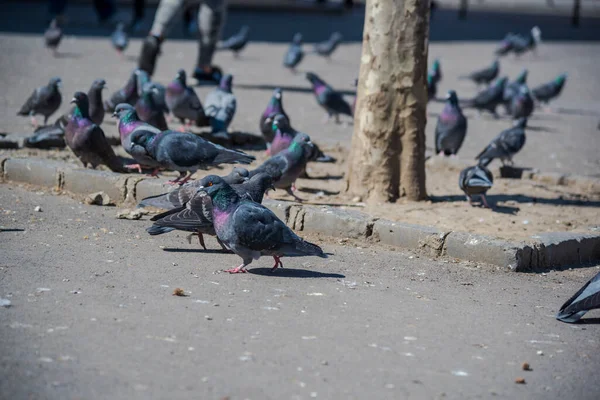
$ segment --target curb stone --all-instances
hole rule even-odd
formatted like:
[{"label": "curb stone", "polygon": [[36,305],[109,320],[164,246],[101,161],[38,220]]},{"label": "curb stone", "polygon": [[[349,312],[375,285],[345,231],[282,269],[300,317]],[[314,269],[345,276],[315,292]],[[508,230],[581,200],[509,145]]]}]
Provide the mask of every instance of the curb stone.
[{"label": "curb stone", "polygon": [[[313,232],[335,237],[345,237],[359,239],[373,239],[388,245],[421,251],[432,257],[444,256],[498,266],[520,272],[541,268],[585,264],[600,259],[600,234],[564,232],[544,233],[533,236],[531,242],[517,241],[513,242],[493,237],[462,232],[445,232],[431,226],[422,226],[374,218],[358,211],[331,207],[306,206],[298,203],[266,199],[262,202],[290,227],[298,231]],[[128,175],[78,168],[68,164],[49,160],[14,158],[0,158],[0,176],[5,181],[15,181],[59,189],[82,195],[103,191],[117,202],[138,202],[143,198],[164,193],[170,189],[157,180],[146,178],[139,175]],[[584,183],[600,190],[600,179],[573,177],[556,174],[532,174],[545,180],[552,179],[567,185]]]}]

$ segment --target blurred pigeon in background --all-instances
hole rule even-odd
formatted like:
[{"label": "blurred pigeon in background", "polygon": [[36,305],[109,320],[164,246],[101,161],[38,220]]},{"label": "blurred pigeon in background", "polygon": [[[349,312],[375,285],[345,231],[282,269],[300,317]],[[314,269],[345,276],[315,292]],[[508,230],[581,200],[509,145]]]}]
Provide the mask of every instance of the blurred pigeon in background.
[{"label": "blurred pigeon in background", "polygon": [[144,85],[142,93],[135,106],[136,113],[141,120],[157,128],[161,131],[169,130],[165,119],[165,115],[166,110],[155,103],[153,96],[159,91],[150,81]]},{"label": "blurred pigeon in background", "polygon": [[459,187],[465,194],[470,205],[472,205],[472,195],[480,195],[483,205],[487,208],[491,208],[489,205],[485,196],[486,192],[493,186],[493,175],[485,166],[479,165],[466,168],[460,172],[459,179]]},{"label": "blurred pigeon in background", "polygon": [[456,155],[462,144],[466,135],[467,129],[467,120],[463,114],[458,102],[458,99],[455,91],[452,90],[448,92],[446,104],[438,118],[435,133],[436,154],[452,155]]},{"label": "blurred pigeon in background", "polygon": [[489,66],[480,70],[475,71],[465,76],[459,77],[459,79],[467,79],[472,81],[479,85],[482,84],[488,85],[491,82],[498,77],[500,68],[498,60],[494,60],[492,64]]},{"label": "blurred pigeon in background", "polygon": [[44,38],[46,47],[52,51],[54,56],[57,56],[57,50],[63,36],[63,32],[58,23],[56,19],[53,19],[48,27],[44,33]]},{"label": "blurred pigeon in background", "polygon": [[287,68],[291,69],[294,73],[297,65],[303,60],[304,54],[302,47],[302,36],[300,33],[296,33],[293,38],[292,42],[287,51],[284,57],[283,65]]},{"label": "blurred pigeon in background", "polygon": [[142,70],[135,69],[131,74],[128,80],[123,88],[116,91],[111,95],[109,99],[104,102],[104,107],[106,112],[114,112],[117,105],[123,103],[129,104],[133,106],[137,101],[139,97],[137,85],[137,73]]},{"label": "blurred pigeon in background", "polygon": [[463,102],[464,106],[477,109],[479,111],[487,111],[493,114],[497,119],[498,117],[496,110],[497,106],[503,102],[503,95],[507,80],[507,77],[497,79],[495,83],[477,94],[474,98]]},{"label": "blurred pigeon in background", "polygon": [[244,49],[248,42],[249,27],[245,25],[241,27],[239,32],[226,40],[220,43],[217,48],[221,50],[228,50],[232,51],[235,57],[239,57],[239,52]]},{"label": "blurred pigeon in background", "polygon": [[233,75],[227,74],[222,77],[218,87],[207,95],[205,102],[205,113],[208,118],[213,133],[222,132],[226,132],[235,114],[237,106],[237,101],[235,96],[232,92],[232,87]]},{"label": "blurred pigeon in background", "polygon": [[496,158],[502,159],[503,166],[507,160],[512,164],[512,157],[522,149],[526,141],[525,130],[527,123],[527,118],[518,119],[511,128],[503,131],[486,146],[475,158],[479,160],[478,165],[486,167]]},{"label": "blurred pigeon in background", "polygon": [[519,89],[519,91],[513,98],[511,102],[511,114],[513,119],[528,118],[532,113],[534,109],[534,101],[527,86],[523,84]]},{"label": "blurred pigeon in background", "polygon": [[203,106],[193,88],[187,86],[186,74],[184,70],[180,69],[177,73],[176,78],[167,86],[165,98],[167,106],[173,116],[177,118],[183,123],[187,125],[194,123],[199,126],[206,126],[206,116]]},{"label": "blurred pigeon in background", "polygon": [[259,126],[262,134],[267,144],[267,150],[268,150],[274,137],[275,133],[273,130],[272,125],[274,116],[279,114],[286,118],[289,125],[290,121],[289,117],[284,111],[282,101],[282,90],[279,88],[275,88],[272,96],[265,110],[260,117]]},{"label": "blurred pigeon in background", "polygon": [[328,59],[330,58],[333,53],[337,48],[342,41],[343,37],[340,32],[333,32],[330,38],[325,41],[321,42],[315,44],[313,48],[313,52]]},{"label": "blurred pigeon in background", "polygon": [[339,123],[339,113],[353,117],[351,106],[346,102],[341,94],[337,92],[317,75],[311,72],[308,72],[305,77],[311,82],[313,91],[318,102],[327,112],[329,117],[334,116],[337,123]]},{"label": "blurred pigeon in background", "polygon": [[600,272],[591,279],[569,299],[563,304],[556,316],[557,319],[563,322],[572,323],[578,322],[589,310],[600,308]]},{"label": "blurred pigeon in background", "polygon": [[504,89],[503,94],[503,101],[507,114],[510,114],[510,108],[513,97],[518,93],[520,87],[527,83],[528,70],[524,69],[513,82],[507,83]]},{"label": "blurred pigeon in background", "polygon": [[565,74],[561,74],[556,78],[552,81],[533,88],[531,92],[536,100],[541,103],[547,104],[551,100],[557,97],[561,94],[563,88],[566,81],[567,75]]},{"label": "blurred pigeon in background", "polygon": [[428,72],[428,76],[431,76],[436,85],[442,80],[442,76],[441,65],[439,59],[435,59],[432,65],[432,66]]},{"label": "blurred pigeon in background", "polygon": [[506,36],[494,52],[498,56],[503,56],[513,52],[518,56],[528,51],[532,50],[534,51],[541,41],[541,32],[540,27],[534,26],[527,35],[522,35],[510,33],[506,35]]},{"label": "blurred pigeon in background", "polygon": [[115,31],[112,33],[111,38],[112,44],[116,51],[122,56],[129,43],[129,36],[125,28],[125,23],[119,22],[116,27]]},{"label": "blurred pigeon in background", "polygon": [[61,79],[57,77],[53,77],[47,85],[35,89],[16,115],[23,116],[30,116],[32,125],[37,128],[37,121],[35,118],[36,113],[44,116],[44,125],[46,125],[48,119],[60,106],[62,102],[62,96],[59,90],[61,83]]},{"label": "blurred pigeon in background", "polygon": [[97,79],[93,81],[93,82],[88,92],[89,108],[89,114],[91,121],[98,125],[101,125],[104,119],[105,113],[102,97],[102,92],[106,87],[106,81],[103,79]]}]

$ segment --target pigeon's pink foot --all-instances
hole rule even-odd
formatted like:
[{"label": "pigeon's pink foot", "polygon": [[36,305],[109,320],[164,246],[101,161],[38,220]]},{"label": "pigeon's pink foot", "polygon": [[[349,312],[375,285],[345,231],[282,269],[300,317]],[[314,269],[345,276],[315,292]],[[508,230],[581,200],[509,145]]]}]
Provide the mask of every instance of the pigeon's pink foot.
[{"label": "pigeon's pink foot", "polygon": [[491,208],[488,203],[486,199],[486,196],[485,195],[481,195],[481,198],[483,203],[485,207],[486,208],[492,209]]},{"label": "pigeon's pink foot", "polygon": [[128,164],[124,167],[128,169],[133,169],[139,171],[137,172],[142,173],[142,168],[140,164]]},{"label": "pigeon's pink foot", "polygon": [[32,116],[30,122],[31,120],[31,124],[35,130],[36,128],[37,130],[38,124],[38,123],[35,117]]},{"label": "pigeon's pink foot", "polygon": [[185,128],[182,124],[178,130],[183,133],[186,132],[185,129]]},{"label": "pigeon's pink foot", "polygon": [[444,151],[441,151],[437,154],[440,156],[444,156],[444,154],[445,156]]},{"label": "pigeon's pink foot", "polygon": [[273,272],[279,267],[283,268],[283,266],[282,262],[278,256],[273,256],[275,263],[271,270],[271,272]]},{"label": "pigeon's pink foot", "polygon": [[177,177],[176,179],[167,181],[166,183],[170,185],[180,184],[181,176]]},{"label": "pigeon's pink foot", "polygon": [[238,267],[226,270],[223,272],[227,272],[231,274],[244,273],[248,272],[247,271],[244,264],[243,264],[239,266]]},{"label": "pigeon's pink foot", "polygon": [[191,173],[187,175],[183,180],[178,183],[181,185],[182,185],[186,183],[191,179],[192,173]]},{"label": "pigeon's pink foot", "polygon": [[155,168],[152,172],[152,173],[148,175],[151,177],[158,177],[158,175],[160,171],[160,169],[159,168]]}]

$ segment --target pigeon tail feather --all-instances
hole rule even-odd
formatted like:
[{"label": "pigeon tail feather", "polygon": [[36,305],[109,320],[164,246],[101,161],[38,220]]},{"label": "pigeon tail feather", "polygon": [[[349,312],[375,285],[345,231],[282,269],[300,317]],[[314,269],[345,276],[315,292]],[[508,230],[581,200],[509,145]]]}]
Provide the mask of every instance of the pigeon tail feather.
[{"label": "pigeon tail feather", "polygon": [[150,227],[146,229],[149,234],[153,236],[162,234],[170,232],[174,230],[175,230],[175,228],[160,226],[155,224]]}]

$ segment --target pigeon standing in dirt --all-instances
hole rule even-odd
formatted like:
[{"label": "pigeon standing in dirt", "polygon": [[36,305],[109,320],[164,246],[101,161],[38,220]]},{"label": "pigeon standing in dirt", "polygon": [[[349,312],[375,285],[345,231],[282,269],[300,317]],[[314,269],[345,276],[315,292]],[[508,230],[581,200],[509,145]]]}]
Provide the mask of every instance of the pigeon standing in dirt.
[{"label": "pigeon standing in dirt", "polygon": [[141,96],[136,103],[135,110],[139,118],[143,121],[157,128],[161,131],[169,130],[166,122],[164,113],[167,111],[156,104],[153,96],[159,91],[150,81],[144,85]]},{"label": "pigeon standing in dirt", "polygon": [[136,131],[131,134],[132,148],[144,151],[164,169],[178,171],[180,174],[178,178],[169,182],[182,184],[188,181],[198,169],[223,164],[249,164],[256,158],[242,152],[225,148],[203,139],[191,133],[185,133],[170,131],[165,131],[158,133],[154,133],[147,131]]},{"label": "pigeon standing in dirt", "polygon": [[234,117],[237,107],[237,101],[235,96],[232,92],[232,87],[233,75],[227,74],[222,77],[218,87],[207,95],[205,102],[205,112],[210,124],[213,133],[222,132],[226,132],[230,124]]},{"label": "pigeon standing in dirt", "polygon": [[328,59],[329,59],[333,53],[337,48],[342,41],[343,37],[340,32],[333,32],[330,38],[325,41],[314,44],[313,52]]},{"label": "pigeon standing in dirt", "polygon": [[293,38],[292,42],[286,53],[284,57],[283,64],[286,68],[289,68],[292,72],[296,72],[295,67],[303,60],[304,54],[302,47],[302,36],[300,33],[296,33]]},{"label": "pigeon standing in dirt", "polygon": [[290,120],[283,107],[282,100],[282,91],[280,88],[276,88],[274,91],[272,96],[267,107],[260,117],[259,126],[262,134],[267,144],[268,149],[270,144],[273,140],[274,136],[274,132],[272,128],[273,119],[275,115],[283,115],[287,120],[289,124]]},{"label": "pigeon standing in dirt", "polygon": [[475,71],[466,76],[461,77],[458,79],[467,79],[472,81],[479,85],[482,84],[488,85],[491,82],[498,77],[499,72],[500,68],[498,60],[494,60],[492,64],[489,66],[480,70]]},{"label": "pigeon standing in dirt", "polygon": [[125,28],[125,23],[119,22],[116,27],[115,31],[112,33],[111,38],[112,44],[115,49],[118,53],[121,57],[123,53],[127,47],[129,42],[129,36]]},{"label": "pigeon standing in dirt", "polygon": [[566,74],[562,74],[550,82],[536,87],[531,91],[535,99],[541,103],[547,104],[551,100],[559,96],[563,88],[566,81],[567,76]]},{"label": "pigeon standing in dirt", "polygon": [[46,47],[52,51],[54,56],[57,56],[57,50],[63,36],[63,32],[58,23],[56,19],[53,19],[44,34],[44,38]]},{"label": "pigeon standing in dirt", "polygon": [[106,81],[103,79],[96,79],[92,84],[88,92],[89,108],[89,113],[91,121],[97,125],[101,125],[105,116],[105,112],[102,97],[102,92],[106,87]]},{"label": "pigeon standing in dirt", "polygon": [[187,85],[186,74],[184,70],[180,69],[177,73],[176,78],[167,86],[165,98],[167,106],[173,116],[177,118],[183,123],[187,125],[194,123],[199,126],[206,126],[206,117],[204,109],[200,100],[194,90]]},{"label": "pigeon standing in dirt", "polygon": [[339,115],[342,114],[352,117],[353,115],[351,106],[346,102],[341,94],[337,92],[317,75],[311,72],[308,72],[305,77],[311,82],[313,91],[318,102],[326,111],[329,117],[334,116],[337,123],[339,123]]},{"label": "pigeon standing in dirt", "polygon": [[94,170],[99,165],[105,165],[115,172],[126,172],[121,160],[116,156],[112,148],[108,142],[102,129],[91,121],[89,115],[89,104],[87,95],[82,92],[76,92],[71,102],[76,105],[65,129],[65,137],[67,145],[80,160],[86,168],[89,163]]},{"label": "pigeon standing in dirt", "polygon": [[485,166],[477,165],[466,168],[460,172],[459,179],[459,187],[465,194],[469,203],[472,204],[472,195],[480,195],[482,202],[486,208],[490,208],[485,195],[492,186],[493,184],[493,175]]},{"label": "pigeon standing in dirt", "polygon": [[249,40],[249,27],[245,25],[241,27],[239,32],[226,40],[219,44],[217,48],[221,50],[231,50],[236,58],[239,56],[239,52],[243,50],[246,46]]},{"label": "pigeon standing in dirt", "polygon": [[508,83],[505,87],[503,93],[503,101],[507,114],[510,114],[510,107],[513,97],[519,92],[519,88],[527,83],[528,70],[524,69],[513,82]]},{"label": "pigeon standing in dirt", "polygon": [[527,123],[527,118],[518,119],[511,128],[503,131],[488,144],[486,148],[475,157],[479,160],[478,165],[486,167],[496,158],[500,158],[504,166],[506,161],[508,161],[512,164],[512,157],[522,149],[526,141],[525,130]]},{"label": "pigeon standing in dirt", "polygon": [[129,78],[124,87],[114,92],[109,99],[104,102],[105,112],[114,112],[117,105],[123,103],[129,104],[133,106],[137,101],[139,97],[137,85],[137,76],[139,69],[135,69],[132,73]]},{"label": "pigeon standing in dirt", "polygon": [[600,272],[591,279],[569,299],[563,304],[556,316],[557,319],[563,322],[572,323],[578,322],[589,310],[600,308]]},{"label": "pigeon standing in dirt", "polygon": [[492,85],[480,92],[473,98],[464,102],[465,107],[469,107],[477,109],[479,111],[487,111],[493,114],[498,119],[498,115],[496,111],[497,106],[503,102],[503,95],[507,80],[508,78],[504,77],[499,79]]},{"label": "pigeon standing in dirt", "polygon": [[44,116],[44,125],[46,125],[49,117],[60,107],[62,100],[62,96],[59,90],[61,83],[61,79],[57,77],[53,77],[47,85],[35,89],[16,115],[23,116],[30,116],[32,125],[37,128],[37,121],[34,116],[39,113]]},{"label": "pigeon standing in dirt", "polygon": [[511,114],[513,119],[528,118],[532,113],[534,109],[534,101],[527,86],[523,84],[519,89],[519,91],[513,98],[511,102]]},{"label": "pigeon standing in dirt", "polygon": [[226,247],[241,257],[243,261],[240,266],[225,271],[232,273],[241,273],[246,272],[246,267],[253,261],[264,255],[273,257],[275,262],[272,271],[283,266],[280,257],[289,256],[293,257],[314,255],[323,258],[327,257],[320,247],[304,240],[298,236],[270,210],[263,206],[250,200],[240,198],[234,189],[217,176],[208,176],[202,189],[210,196],[213,204],[212,213],[213,223],[217,236]]},{"label": "pigeon standing in dirt", "polygon": [[467,120],[463,114],[458,102],[458,99],[455,91],[452,90],[448,92],[446,104],[440,115],[439,115],[435,131],[435,139],[436,153],[447,155],[456,155],[462,144],[466,135],[467,129]]}]

